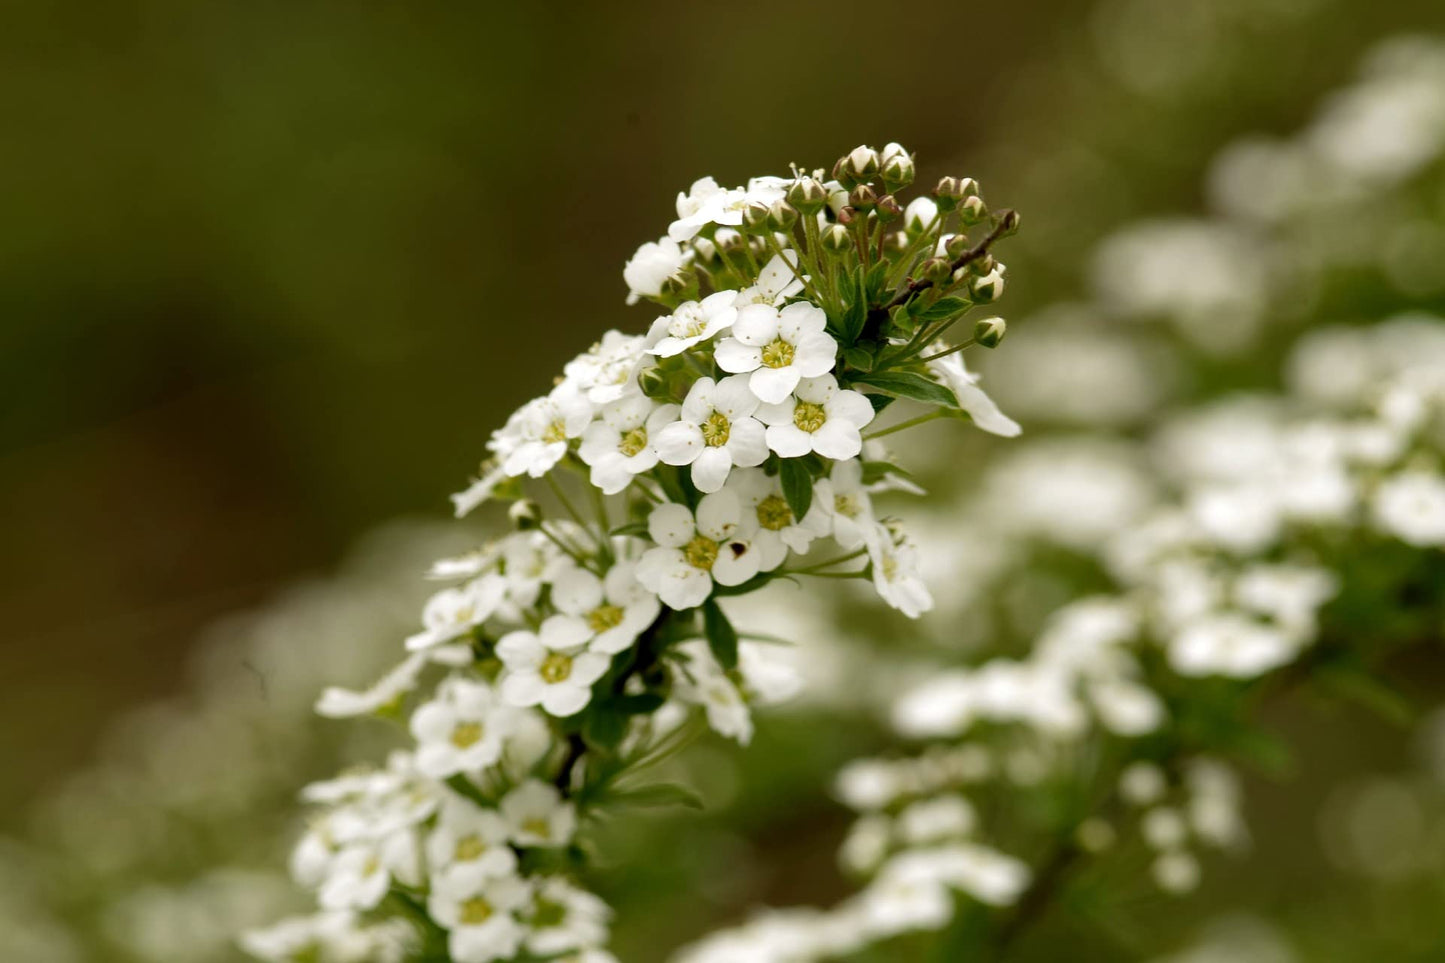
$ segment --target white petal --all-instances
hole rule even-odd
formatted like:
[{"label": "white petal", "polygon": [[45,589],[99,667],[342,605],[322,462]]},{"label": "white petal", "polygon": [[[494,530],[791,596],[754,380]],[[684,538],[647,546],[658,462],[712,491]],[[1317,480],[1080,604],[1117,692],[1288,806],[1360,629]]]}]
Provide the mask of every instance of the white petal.
[{"label": "white petal", "polygon": [[713,411],[712,395],[717,383],[711,378],[704,377],[694,382],[684,400],[681,410],[681,419],[700,425]]},{"label": "white petal", "polygon": [[593,634],[585,621],[577,617],[566,615],[553,615],[544,620],[540,628],[539,641],[547,649],[556,651],[574,648],[586,642]]},{"label": "white petal", "polygon": [[767,425],[792,423],[797,402],[792,398],[788,398],[779,403],[760,405],[754,416],[758,420]]},{"label": "white petal", "polygon": [[810,453],[813,449],[812,436],[790,423],[772,425],[766,429],[766,440],[770,449],[782,457],[798,457]]},{"label": "white petal", "polygon": [[804,302],[796,302],[783,308],[780,314],[779,332],[784,339],[796,345],[810,336],[822,334],[826,328],[827,318],[825,311],[810,303]]},{"label": "white petal", "polygon": [[752,418],[745,418],[732,423],[728,442],[724,449],[729,453],[732,464],[746,468],[760,465],[768,458],[768,446],[766,440],[766,429],[762,423]]},{"label": "white petal", "polygon": [[500,692],[503,699],[509,706],[526,707],[537,705],[544,697],[547,685],[535,671],[513,671],[509,670],[503,673],[500,684]]},{"label": "white petal", "polygon": [[769,305],[761,304],[751,304],[739,309],[733,325],[733,336],[745,344],[760,348],[777,338],[779,329],[779,317],[777,311]]},{"label": "white petal", "polygon": [[734,338],[727,338],[717,343],[714,356],[718,365],[722,370],[733,373],[751,372],[761,364],[761,348],[745,344]]},{"label": "white petal", "polygon": [[767,404],[777,404],[783,402],[796,388],[802,376],[796,367],[791,365],[781,368],[758,367],[749,377],[749,385],[752,392],[759,400]]},{"label": "white petal", "polygon": [[718,584],[728,586],[741,584],[758,573],[761,559],[759,553],[753,551],[748,543],[740,542],[724,542],[720,547],[718,557],[712,569],[712,575]]},{"label": "white petal", "polygon": [[732,466],[732,459],[727,449],[723,447],[710,447],[704,449],[692,463],[691,475],[694,486],[702,493],[711,493],[719,491],[726,481]]},{"label": "white petal", "polygon": [[[669,549],[681,548],[691,540],[696,530],[692,512],[685,506],[672,503],[665,503],[654,508],[649,517],[649,533],[653,541],[659,545]],[[650,550],[647,555],[653,554]]]},{"label": "white petal", "polygon": [[818,404],[824,404],[839,390],[836,378],[830,374],[803,379],[796,390],[796,395],[800,400]]},{"label": "white petal", "polygon": [[710,538],[720,541],[735,533],[741,517],[741,508],[737,495],[728,489],[704,496],[699,502],[697,509],[697,530]]},{"label": "white petal", "polygon": [[706,447],[701,429],[695,424],[685,421],[679,421],[666,426],[653,440],[653,446],[659,457],[666,464],[680,466],[692,463]]},{"label": "white petal", "polygon": [[541,700],[542,707],[550,714],[557,717],[571,716],[585,708],[591,697],[591,689],[583,685],[561,684],[548,686]]},{"label": "white petal", "polygon": [[552,595],[553,603],[561,612],[579,617],[600,605],[603,599],[603,583],[599,577],[588,570],[573,566],[553,580]]},{"label": "white petal", "polygon": [[805,377],[817,377],[829,372],[836,362],[837,346],[835,341],[828,335],[820,333],[807,335],[796,344],[793,366]]},{"label": "white petal", "polygon": [[735,374],[719,381],[712,395],[712,406],[731,420],[750,416],[758,409],[759,401],[749,387],[750,375]]},{"label": "white petal", "polygon": [[862,447],[861,435],[855,426],[843,419],[831,419],[812,435],[812,449],[822,456],[838,460],[854,459],[861,451]]},{"label": "white petal", "polygon": [[546,654],[545,650],[537,636],[530,631],[520,630],[506,634],[498,642],[494,651],[508,668],[534,668],[541,664]]},{"label": "white petal", "polygon": [[865,395],[847,389],[836,394],[827,405],[828,421],[840,420],[849,423],[858,428],[862,428],[872,421],[876,413]]}]

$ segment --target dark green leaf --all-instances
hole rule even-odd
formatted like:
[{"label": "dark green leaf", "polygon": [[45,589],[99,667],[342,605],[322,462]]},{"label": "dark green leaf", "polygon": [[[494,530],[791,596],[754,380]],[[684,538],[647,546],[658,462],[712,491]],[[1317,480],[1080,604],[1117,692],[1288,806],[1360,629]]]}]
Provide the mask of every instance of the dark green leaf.
[{"label": "dark green leaf", "polygon": [[583,736],[589,744],[605,748],[612,748],[619,744],[626,733],[627,717],[610,703],[595,704],[588,713],[583,729]]},{"label": "dark green leaf", "polygon": [[874,408],[875,415],[880,413],[896,400],[893,396],[869,393],[866,396]]},{"label": "dark green leaf", "polygon": [[863,329],[867,314],[867,304],[866,283],[861,266],[854,272],[847,285],[840,285],[846,300],[845,311],[839,325],[840,329],[839,334],[842,345],[846,348],[854,345]]},{"label": "dark green leaf", "polygon": [[843,355],[847,364],[856,370],[865,371],[871,370],[875,359],[872,352],[860,347],[853,347],[844,350]]},{"label": "dark green leaf", "polygon": [[881,301],[888,270],[891,265],[889,261],[883,260],[875,264],[871,270],[867,273],[864,286],[866,295],[870,303],[876,303]]},{"label": "dark green leaf", "polygon": [[799,459],[783,459],[780,464],[780,479],[785,499],[796,521],[805,517],[811,505],[813,496],[813,479],[805,464]]},{"label": "dark green leaf", "polygon": [[960,408],[959,404],[951,389],[919,374],[905,371],[870,372],[856,380],[870,386],[885,394],[918,401],[928,404],[951,408]]},{"label": "dark green leaf", "polygon": [[727,671],[736,667],[738,659],[738,634],[716,601],[709,599],[703,606],[705,632],[712,652],[720,665]]},{"label": "dark green leaf", "polygon": [[642,807],[660,807],[678,805],[700,810],[705,806],[696,791],[677,783],[658,783],[633,789],[617,789],[609,793],[611,801],[623,805]]},{"label": "dark green leaf", "polygon": [[973,304],[966,299],[955,297],[944,297],[926,307],[912,312],[914,317],[925,321],[946,320],[969,309]]}]

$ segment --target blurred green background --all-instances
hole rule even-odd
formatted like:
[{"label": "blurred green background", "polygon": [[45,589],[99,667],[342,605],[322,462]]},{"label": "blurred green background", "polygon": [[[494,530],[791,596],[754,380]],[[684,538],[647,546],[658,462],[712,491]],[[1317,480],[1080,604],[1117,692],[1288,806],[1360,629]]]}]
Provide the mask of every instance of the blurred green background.
[{"label": "blurred green background", "polygon": [[1005,255],[1012,277],[1005,316],[1076,293],[1091,242],[1141,214],[1199,210],[1201,175],[1213,151],[1243,131],[1292,132],[1373,41],[1401,30],[1445,29],[1445,10],[1435,0],[1122,0],[993,4],[686,5],[75,2],[6,5],[0,107],[9,134],[0,153],[0,392],[0,606],[8,630],[0,650],[0,828],[18,824],[24,803],[82,762],[117,711],[175,690],[196,631],[219,615],[259,602],[302,574],[329,570],[360,534],[399,514],[445,517],[446,499],[475,467],[490,429],[608,326],[640,330],[652,315],[624,307],[620,267],[638,244],[663,233],[675,193],[705,173],[730,183],[795,162],[822,167],[855,143],[897,140],[918,152],[923,182],[944,172],[977,176],[989,201],[1023,210],[1026,229]]}]

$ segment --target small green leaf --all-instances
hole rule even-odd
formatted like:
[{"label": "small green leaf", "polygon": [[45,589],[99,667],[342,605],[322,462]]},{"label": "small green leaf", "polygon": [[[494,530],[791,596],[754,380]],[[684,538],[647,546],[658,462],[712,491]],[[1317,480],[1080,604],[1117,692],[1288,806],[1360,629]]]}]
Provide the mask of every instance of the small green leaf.
[{"label": "small green leaf", "polygon": [[956,409],[960,406],[953,392],[947,387],[919,374],[905,371],[870,372],[856,380],[888,395],[914,400],[929,404]]},{"label": "small green leaf", "polygon": [[622,805],[640,807],[660,807],[679,805],[698,810],[704,809],[703,801],[696,791],[677,783],[657,783],[633,789],[616,789],[609,793],[610,801]]},{"label": "small green leaf", "polygon": [[879,414],[896,400],[894,397],[887,395],[870,393],[865,395],[874,409],[875,415]]},{"label": "small green leaf", "polygon": [[847,364],[856,370],[867,371],[872,369],[874,362],[874,355],[866,349],[857,346],[843,350],[843,356]]},{"label": "small green leaf", "polygon": [[876,303],[882,300],[882,294],[888,270],[891,265],[887,260],[880,260],[866,275],[864,287],[866,296],[871,303]]},{"label": "small green leaf", "polygon": [[711,651],[724,670],[731,670],[737,666],[738,658],[738,634],[721,608],[715,600],[709,599],[703,606],[704,624],[705,632]]},{"label": "small green leaf", "polygon": [[627,717],[610,703],[595,704],[588,713],[583,728],[583,736],[589,744],[605,748],[612,748],[618,745],[626,733]]},{"label": "small green leaf", "polygon": [[866,321],[868,300],[866,290],[866,283],[861,266],[854,273],[848,285],[841,286],[847,300],[845,311],[840,324],[840,339],[844,348],[853,346],[857,341]]},{"label": "small green leaf", "polygon": [[946,320],[967,310],[972,306],[972,302],[962,298],[954,297],[944,297],[922,309],[912,312],[914,317],[924,321]]},{"label": "small green leaf", "polygon": [[786,501],[793,514],[794,519],[799,521],[805,517],[811,505],[813,496],[813,478],[801,459],[783,459],[780,463],[780,481]]}]

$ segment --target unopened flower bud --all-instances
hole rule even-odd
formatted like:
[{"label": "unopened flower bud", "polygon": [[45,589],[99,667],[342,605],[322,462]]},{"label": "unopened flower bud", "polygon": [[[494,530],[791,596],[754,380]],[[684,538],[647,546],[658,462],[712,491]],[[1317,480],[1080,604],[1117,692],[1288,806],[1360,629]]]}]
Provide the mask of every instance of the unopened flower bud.
[{"label": "unopened flower bud", "polygon": [[782,233],[789,233],[797,223],[799,216],[798,210],[785,200],[779,199],[768,208],[768,226],[770,230]]},{"label": "unopened flower bud", "polygon": [[872,210],[877,206],[878,196],[872,187],[866,184],[861,184],[852,190],[849,196],[849,203],[856,211],[867,212]]},{"label": "unopened flower bud", "polygon": [[936,285],[947,284],[952,274],[952,266],[947,259],[939,257],[933,257],[921,262],[918,271],[918,277],[929,281]]},{"label": "unopened flower bud", "polygon": [[998,316],[979,320],[975,326],[974,337],[976,343],[986,348],[994,348],[1002,341],[1006,333],[1006,321]]},{"label": "unopened flower bud", "polygon": [[979,223],[987,217],[987,208],[980,196],[975,195],[964,198],[959,204],[958,209],[960,217],[964,224],[971,225]]},{"label": "unopened flower bud", "polygon": [[657,399],[666,398],[669,393],[669,385],[667,376],[659,367],[653,366],[645,369],[638,374],[638,384],[643,394],[650,398]]},{"label": "unopened flower bud", "polygon": [[973,261],[969,266],[970,271],[979,277],[983,277],[992,273],[995,269],[997,265],[996,259],[989,253],[985,252]]},{"label": "unopened flower bud", "polygon": [[885,186],[892,192],[912,184],[915,172],[913,157],[898,143],[890,143],[884,149],[880,157],[880,175]]},{"label": "unopened flower bud", "polygon": [[841,158],[836,162],[831,171],[831,178],[836,182],[846,191],[851,189],[857,182],[849,173],[847,169],[848,158],[846,156]]},{"label": "unopened flower bud", "polygon": [[866,146],[858,146],[841,160],[842,172],[849,176],[856,183],[868,182],[879,170],[879,155],[873,148]]},{"label": "unopened flower bud", "polygon": [[752,235],[760,235],[766,233],[768,229],[769,206],[759,201],[753,201],[746,204],[742,212],[740,229],[745,233]]},{"label": "unopened flower bud", "polygon": [[664,299],[681,300],[686,300],[691,292],[695,292],[697,285],[696,274],[687,268],[681,268],[667,276],[660,285],[660,294]]},{"label": "unopened flower bud", "polygon": [[820,243],[825,252],[832,256],[840,256],[853,246],[853,242],[848,230],[840,224],[833,224],[822,231]]},{"label": "unopened flower bud", "polygon": [[879,198],[876,210],[880,223],[890,223],[902,216],[903,210],[896,199],[891,193]]},{"label": "unopened flower bud", "polygon": [[949,176],[941,178],[932,193],[939,209],[946,213],[954,210],[963,198],[964,194],[958,178]]},{"label": "unopened flower bud", "polygon": [[1011,235],[1017,232],[1019,228],[1021,218],[1017,211],[1011,209],[1003,212],[999,225],[1000,237]]},{"label": "unopened flower bud", "polygon": [[789,189],[786,196],[788,202],[804,215],[812,215],[821,210],[828,202],[829,193],[822,183],[812,177],[804,176],[794,183]]},{"label": "unopened flower bud", "polygon": [[1003,276],[1002,267],[1000,266],[985,276],[975,279],[970,286],[970,297],[976,304],[988,303],[998,299],[1002,295],[1005,284]]},{"label": "unopened flower bud", "polygon": [[838,211],[838,223],[846,227],[851,225],[858,216],[858,212],[850,206],[845,206]]},{"label": "unopened flower bud", "polygon": [[541,524],[542,516],[540,508],[536,502],[530,499],[520,499],[512,504],[509,510],[509,518],[516,530],[525,531],[536,529]]},{"label": "unopened flower bud", "polygon": [[932,199],[924,196],[914,197],[907,206],[904,213],[904,224],[907,231],[916,234],[931,226],[939,215],[939,205]]},{"label": "unopened flower bud", "polygon": [[970,250],[971,246],[968,236],[964,234],[957,234],[950,236],[945,245],[945,249],[948,255],[951,260],[956,260],[962,257]]}]

